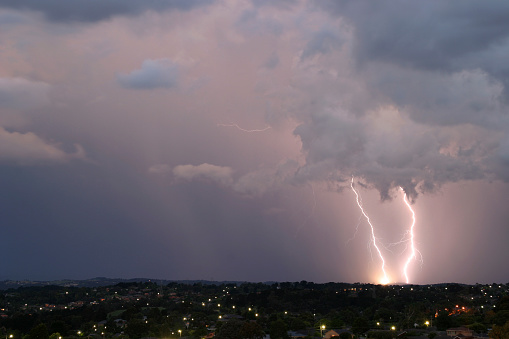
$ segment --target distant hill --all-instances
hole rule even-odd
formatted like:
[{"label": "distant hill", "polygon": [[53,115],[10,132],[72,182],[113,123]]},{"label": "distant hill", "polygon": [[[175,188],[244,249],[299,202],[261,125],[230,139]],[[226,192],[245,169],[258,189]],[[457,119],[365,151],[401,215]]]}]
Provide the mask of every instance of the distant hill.
[{"label": "distant hill", "polygon": [[96,277],[96,278],[81,280],[68,279],[47,281],[14,280],[8,280],[0,281],[0,290],[15,289],[20,287],[37,286],[58,286],[71,287],[69,286],[78,287],[90,287],[111,286],[119,283],[140,282],[153,282],[159,284],[166,285],[169,283],[175,282],[193,285],[191,284],[200,283],[204,285],[234,284],[239,285],[244,282],[234,281],[218,281],[196,280],[164,280],[158,279],[138,278],[126,279],[116,278]]}]

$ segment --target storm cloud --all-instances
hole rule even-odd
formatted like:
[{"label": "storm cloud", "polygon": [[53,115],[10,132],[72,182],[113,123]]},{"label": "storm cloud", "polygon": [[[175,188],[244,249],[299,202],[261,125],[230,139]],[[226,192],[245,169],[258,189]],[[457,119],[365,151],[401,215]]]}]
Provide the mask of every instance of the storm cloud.
[{"label": "storm cloud", "polygon": [[58,0],[51,0],[42,2],[35,0],[1,0],[0,7],[41,12],[50,20],[60,22],[95,22],[108,19],[114,16],[129,15],[137,15],[142,13],[147,10],[152,10],[156,11],[163,10],[188,10],[198,6],[202,6],[212,2],[208,0],[189,0],[185,1],[175,0],[153,0],[140,2],[133,0],[111,0],[107,1],[95,0],[90,1],[84,0],[78,0],[71,3],[66,1]]},{"label": "storm cloud", "polygon": [[[0,245],[10,255],[0,258],[4,278],[86,278],[97,276],[235,280],[377,281],[377,262],[365,247],[370,238],[350,188],[352,176],[383,243],[398,242],[410,221],[399,187],[409,195],[417,216],[416,234],[425,264],[411,263],[413,281],[421,283],[450,281],[479,282],[508,279],[504,260],[509,254],[506,244],[509,188],[508,52],[509,48],[508,5],[502,2],[438,1],[373,3],[365,1],[198,1],[83,1],[0,1],[0,178],[0,222],[5,225]],[[401,274],[398,264],[406,249],[403,244],[388,255],[388,267],[395,282]],[[454,252],[464,253],[460,259],[440,260]],[[466,254],[465,246],[490,250]]]}]

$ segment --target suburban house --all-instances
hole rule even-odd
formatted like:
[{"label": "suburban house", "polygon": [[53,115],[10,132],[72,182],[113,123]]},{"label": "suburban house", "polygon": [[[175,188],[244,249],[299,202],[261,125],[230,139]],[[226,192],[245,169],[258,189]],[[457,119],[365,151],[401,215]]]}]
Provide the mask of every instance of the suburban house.
[{"label": "suburban house", "polygon": [[464,337],[472,337],[474,332],[466,327],[459,327],[457,328],[451,328],[446,330],[446,332],[447,336],[452,337],[458,336],[460,335]]}]

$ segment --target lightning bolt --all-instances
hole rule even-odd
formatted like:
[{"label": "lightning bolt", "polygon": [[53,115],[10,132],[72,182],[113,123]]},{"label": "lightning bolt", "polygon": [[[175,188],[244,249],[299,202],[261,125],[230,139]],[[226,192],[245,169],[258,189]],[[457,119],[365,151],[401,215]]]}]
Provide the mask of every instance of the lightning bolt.
[{"label": "lightning bolt", "polygon": [[405,263],[404,268],[403,266],[403,271],[406,281],[407,285],[408,284],[410,280],[408,276],[408,267],[412,260],[416,259],[416,255],[417,251],[415,247],[415,243],[414,240],[415,236],[414,233],[414,229],[416,222],[416,220],[415,213],[410,204],[407,198],[407,194],[404,191],[402,187],[400,187],[400,189],[403,193],[403,198],[404,202],[412,214],[412,223],[410,227],[408,232],[410,236],[408,240],[409,240],[410,244],[410,254]]},{"label": "lightning bolt", "polygon": [[250,129],[250,130],[242,128],[237,124],[236,123],[233,123],[229,124],[217,124],[218,127],[234,127],[244,132],[252,133],[255,132],[262,132],[266,131],[272,127],[270,126],[268,126],[263,129]]},{"label": "lightning bolt", "polygon": [[[350,239],[347,240],[346,244],[349,244],[350,241],[354,240],[358,231],[359,226],[362,220],[362,213],[359,217],[358,223],[357,224],[355,228],[355,231],[353,235]],[[362,204],[362,199],[361,202]]]},{"label": "lightning bolt", "polygon": [[385,267],[385,260],[380,249],[377,244],[374,228],[373,224],[371,222],[369,217],[364,210],[360,201],[359,195],[357,191],[355,190],[354,185],[354,177],[352,176],[351,184],[350,186],[356,197],[356,202],[362,213],[365,218],[370,226],[371,230],[371,240],[382,262],[381,269],[382,271],[384,276],[381,282],[384,285],[389,283],[390,281],[386,272]]}]

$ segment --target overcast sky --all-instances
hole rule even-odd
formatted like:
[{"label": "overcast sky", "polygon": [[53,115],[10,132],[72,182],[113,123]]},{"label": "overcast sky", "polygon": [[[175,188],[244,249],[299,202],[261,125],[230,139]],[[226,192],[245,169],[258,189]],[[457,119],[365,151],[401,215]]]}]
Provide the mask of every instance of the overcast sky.
[{"label": "overcast sky", "polygon": [[[0,0],[0,279],[48,280],[66,278],[81,279],[94,277],[229,280],[250,281],[381,282],[383,257],[390,282],[405,282],[405,262],[410,283],[466,282],[508,282],[509,196],[509,2],[499,1],[369,1],[167,0],[47,0]],[[416,218],[413,234],[415,253],[412,257],[411,214],[404,201],[404,193],[412,203]],[[357,205],[351,179],[374,229]]]}]

